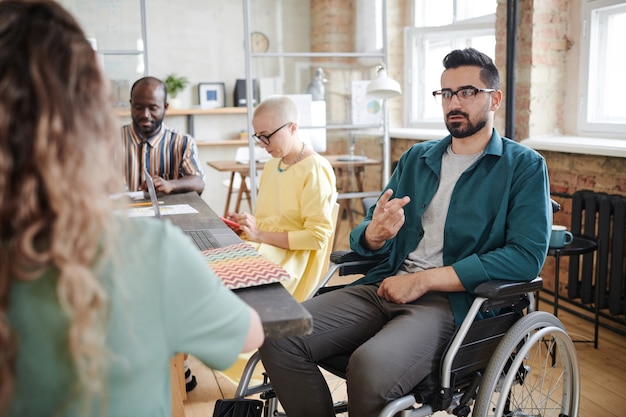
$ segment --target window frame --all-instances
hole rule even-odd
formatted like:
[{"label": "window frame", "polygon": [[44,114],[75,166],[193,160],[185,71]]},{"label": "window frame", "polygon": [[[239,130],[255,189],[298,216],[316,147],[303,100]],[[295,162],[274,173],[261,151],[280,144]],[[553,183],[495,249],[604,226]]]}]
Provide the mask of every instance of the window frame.
[{"label": "window frame", "polygon": [[426,85],[425,76],[425,60],[419,57],[428,57],[426,44],[434,42],[450,42],[453,49],[467,47],[470,39],[488,36],[496,36],[496,13],[461,21],[447,25],[434,27],[405,27],[404,34],[405,54],[404,59],[405,65],[404,84],[404,125],[410,128],[439,129],[445,128],[442,115],[435,118],[426,118],[425,102],[430,96],[430,92],[438,89],[439,85]]},{"label": "window frame", "polygon": [[595,68],[592,68],[592,64],[600,60],[604,63],[603,56],[607,55],[606,43],[606,33],[600,30],[611,14],[610,9],[622,14],[626,8],[626,3],[622,0],[582,0],[581,7],[582,26],[581,31],[581,50],[579,62],[579,102],[577,116],[577,131],[580,136],[596,136],[611,137],[623,139],[626,132],[626,123],[604,121],[599,121],[592,115],[598,107],[595,103],[594,92],[599,90],[596,83],[598,79]]}]

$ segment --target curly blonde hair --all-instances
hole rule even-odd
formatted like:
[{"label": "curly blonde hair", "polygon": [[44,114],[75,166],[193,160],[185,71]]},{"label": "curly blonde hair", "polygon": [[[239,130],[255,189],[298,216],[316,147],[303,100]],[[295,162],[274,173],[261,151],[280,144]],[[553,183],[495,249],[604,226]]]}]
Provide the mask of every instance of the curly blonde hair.
[{"label": "curly blonde hair", "polygon": [[11,285],[18,280],[37,280],[45,270],[58,271],[57,293],[60,304],[70,319],[68,344],[78,375],[77,385],[91,394],[101,391],[106,363],[105,330],[107,295],[94,271],[106,240],[111,216],[111,205],[107,196],[118,179],[113,156],[117,140],[117,124],[109,104],[107,83],[94,52],[76,20],[58,4],[44,0],[0,1],[0,413],[8,405],[15,379],[14,368],[18,345],[9,325],[7,315]]}]

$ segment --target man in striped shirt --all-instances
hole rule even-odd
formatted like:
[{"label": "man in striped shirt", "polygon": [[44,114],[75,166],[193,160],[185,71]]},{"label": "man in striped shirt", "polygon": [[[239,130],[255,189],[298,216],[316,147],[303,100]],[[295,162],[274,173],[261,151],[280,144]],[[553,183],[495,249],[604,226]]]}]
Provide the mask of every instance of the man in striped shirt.
[{"label": "man in striped shirt", "polygon": [[146,190],[145,169],[152,176],[156,191],[166,194],[193,191],[202,194],[205,184],[205,178],[195,141],[192,136],[168,128],[162,123],[168,106],[166,88],[162,81],[153,77],[144,77],[134,83],[131,90],[131,113],[132,123],[122,127],[122,136],[124,151],[124,168],[126,185],[130,191]]},{"label": "man in striped shirt", "polygon": [[[154,77],[145,77],[136,81],[131,88],[131,113],[132,123],[122,127],[122,138],[124,150],[124,168],[126,184],[130,192],[146,190],[145,171],[149,172],[152,177],[156,191],[167,194],[194,191],[201,195],[205,185],[204,173],[199,159],[197,146],[193,137],[168,128],[163,123],[168,104],[165,83]],[[192,391],[198,383],[189,369],[187,355],[185,355],[185,373],[186,391]]]}]

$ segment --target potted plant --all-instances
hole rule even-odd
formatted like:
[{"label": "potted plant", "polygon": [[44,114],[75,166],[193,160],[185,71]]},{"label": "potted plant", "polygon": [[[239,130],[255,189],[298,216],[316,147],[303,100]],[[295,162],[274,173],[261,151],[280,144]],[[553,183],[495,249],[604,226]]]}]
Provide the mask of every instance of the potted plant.
[{"label": "potted plant", "polygon": [[164,82],[165,84],[168,96],[168,101],[170,104],[170,106],[175,108],[180,107],[180,102],[177,96],[189,83],[187,77],[182,76],[178,76],[174,73],[167,76]]}]

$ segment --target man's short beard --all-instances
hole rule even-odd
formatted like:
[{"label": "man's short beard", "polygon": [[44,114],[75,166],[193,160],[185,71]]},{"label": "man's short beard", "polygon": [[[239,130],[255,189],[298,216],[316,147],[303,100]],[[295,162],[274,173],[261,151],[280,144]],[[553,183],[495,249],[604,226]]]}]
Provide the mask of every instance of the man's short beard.
[{"label": "man's short beard", "polygon": [[467,125],[463,129],[463,124],[459,122],[448,122],[446,117],[446,127],[452,136],[456,138],[463,138],[471,136],[483,129],[487,123],[487,117],[482,118],[476,125],[472,124],[469,118],[466,114]]},{"label": "man's short beard", "polygon": [[146,133],[141,126],[137,123],[133,121],[134,123],[135,131],[139,133],[144,139],[147,139],[151,137],[157,132],[158,132],[161,127],[163,123],[164,118],[159,119],[161,120],[155,121],[155,122],[151,131]]}]

